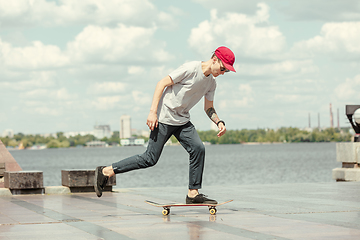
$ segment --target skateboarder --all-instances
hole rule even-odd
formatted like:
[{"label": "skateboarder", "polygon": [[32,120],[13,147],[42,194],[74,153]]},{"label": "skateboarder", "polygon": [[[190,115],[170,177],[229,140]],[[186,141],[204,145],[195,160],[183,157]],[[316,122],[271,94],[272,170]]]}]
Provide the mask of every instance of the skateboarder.
[{"label": "skateboarder", "polygon": [[233,65],[235,61],[235,57],[233,52],[228,48],[223,46],[216,49],[210,60],[204,62],[198,61],[189,62],[184,64],[159,81],[156,86],[149,114],[147,120],[147,124],[151,132],[147,149],[143,154],[130,157],[114,163],[109,167],[101,166],[97,167],[95,171],[95,183],[94,187],[98,197],[102,197],[102,192],[106,185],[108,178],[116,174],[123,173],[134,170],[154,166],[158,160],[165,144],[173,134],[189,154],[189,189],[186,199],[186,204],[196,203],[217,204],[217,201],[208,198],[203,194],[199,194],[198,190],[202,185],[202,179],[205,157],[205,148],[195,129],[194,125],[190,121],[190,117],[189,110],[195,105],[204,97],[204,109],[209,117],[218,127],[219,131],[217,135],[219,137],[226,133],[225,122],[218,117],[213,105],[216,82],[215,78],[227,72],[231,71],[235,72]]}]

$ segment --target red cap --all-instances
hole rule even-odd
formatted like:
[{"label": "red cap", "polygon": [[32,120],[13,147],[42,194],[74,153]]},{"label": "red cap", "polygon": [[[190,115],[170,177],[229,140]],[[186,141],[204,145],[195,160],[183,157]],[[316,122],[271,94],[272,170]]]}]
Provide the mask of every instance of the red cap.
[{"label": "red cap", "polygon": [[218,47],[215,51],[215,54],[223,63],[226,68],[231,71],[236,72],[233,66],[233,65],[235,61],[235,56],[233,52],[228,48],[224,46],[220,46],[222,47]]}]

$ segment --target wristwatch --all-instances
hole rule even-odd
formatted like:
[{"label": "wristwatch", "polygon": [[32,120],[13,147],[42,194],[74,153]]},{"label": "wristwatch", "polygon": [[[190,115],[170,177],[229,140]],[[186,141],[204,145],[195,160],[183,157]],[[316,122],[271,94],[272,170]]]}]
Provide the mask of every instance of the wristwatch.
[{"label": "wristwatch", "polygon": [[219,123],[221,123],[221,121],[224,125],[225,127],[225,122],[222,120],[220,120],[217,124],[218,127]]}]

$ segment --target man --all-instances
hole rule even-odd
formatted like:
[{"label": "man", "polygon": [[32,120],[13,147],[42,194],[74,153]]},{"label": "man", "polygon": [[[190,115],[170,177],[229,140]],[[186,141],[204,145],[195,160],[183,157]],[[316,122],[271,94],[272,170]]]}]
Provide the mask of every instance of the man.
[{"label": "man", "polygon": [[214,95],[216,87],[216,83],[215,78],[227,72],[231,71],[235,72],[233,65],[235,61],[235,57],[233,53],[229,48],[223,46],[216,49],[211,59],[205,62],[197,61],[186,63],[175,70],[157,83],[150,110],[147,120],[147,124],[151,131],[149,142],[146,152],[141,155],[136,155],[112,164],[113,165],[107,167],[101,166],[96,168],[95,173],[95,183],[94,187],[98,197],[102,197],[102,192],[107,182],[108,178],[116,174],[153,166],[157,163],[165,144],[173,134],[189,154],[189,189],[186,199],[186,204],[197,203],[201,203],[216,204],[217,202],[198,192],[201,187],[205,156],[205,148],[195,129],[194,125],[190,121],[189,110],[195,105],[204,97],[204,109],[209,117],[219,127],[218,137],[222,136],[226,131],[225,122],[219,119],[213,105]]}]

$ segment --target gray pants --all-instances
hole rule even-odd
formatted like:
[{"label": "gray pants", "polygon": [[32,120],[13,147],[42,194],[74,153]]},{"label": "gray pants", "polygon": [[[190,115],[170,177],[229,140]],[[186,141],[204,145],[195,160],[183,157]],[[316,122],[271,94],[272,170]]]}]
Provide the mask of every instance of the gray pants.
[{"label": "gray pants", "polygon": [[157,128],[151,132],[147,149],[145,153],[133,156],[112,164],[113,169],[116,174],[149,167],[153,166],[157,163],[165,144],[172,135],[174,135],[180,143],[186,150],[189,154],[189,189],[200,189],[202,184],[202,177],[204,168],[205,154],[205,148],[194,126],[190,121],[186,124],[181,126],[173,126],[159,123]]}]

